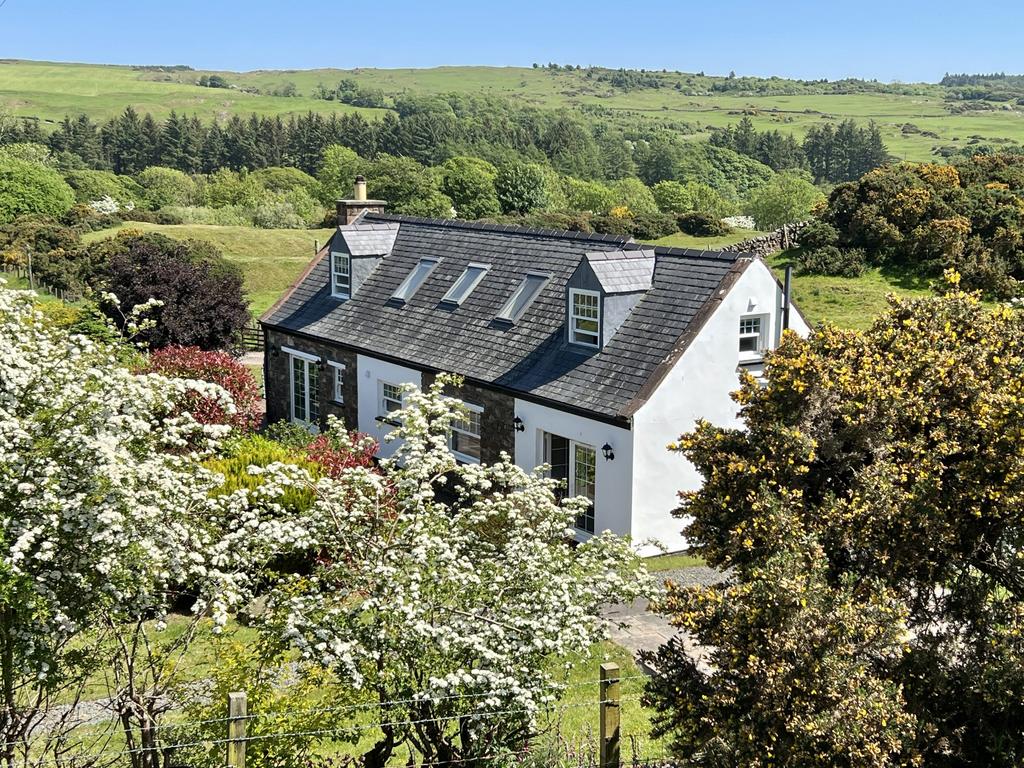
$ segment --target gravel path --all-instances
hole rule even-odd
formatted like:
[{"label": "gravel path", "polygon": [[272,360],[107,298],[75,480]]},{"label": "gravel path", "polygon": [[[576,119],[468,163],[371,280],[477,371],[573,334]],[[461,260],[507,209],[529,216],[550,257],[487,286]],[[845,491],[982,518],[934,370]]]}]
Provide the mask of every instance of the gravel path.
[{"label": "gravel path", "polygon": [[[684,633],[671,626],[666,618],[652,612],[647,600],[638,600],[628,604],[614,604],[606,607],[602,614],[611,624],[608,638],[631,651],[635,659],[641,651],[654,651],[676,634],[680,635],[685,648],[701,667],[706,668],[707,649],[696,644]],[[660,572],[657,576],[682,586],[708,586],[723,582],[729,574],[706,566],[695,566]],[[650,671],[645,665],[640,665],[643,670]]]}]

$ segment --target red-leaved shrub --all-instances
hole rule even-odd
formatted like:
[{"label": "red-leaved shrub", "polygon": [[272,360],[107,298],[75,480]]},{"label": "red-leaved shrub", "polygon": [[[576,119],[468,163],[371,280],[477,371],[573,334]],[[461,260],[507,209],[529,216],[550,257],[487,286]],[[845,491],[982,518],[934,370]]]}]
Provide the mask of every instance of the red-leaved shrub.
[{"label": "red-leaved shrub", "polygon": [[373,460],[379,447],[377,441],[365,433],[337,431],[315,437],[307,446],[305,450],[308,458],[322,467],[327,476],[337,477],[345,469],[355,467],[374,467]]},{"label": "red-leaved shrub", "polygon": [[195,379],[219,385],[230,394],[235,404],[236,412],[231,414],[215,399],[192,392],[181,405],[201,424],[227,424],[241,431],[252,431],[258,427],[262,418],[259,385],[251,371],[238,361],[225,352],[201,350],[197,347],[168,346],[151,352],[143,372],[160,374],[172,378]]}]

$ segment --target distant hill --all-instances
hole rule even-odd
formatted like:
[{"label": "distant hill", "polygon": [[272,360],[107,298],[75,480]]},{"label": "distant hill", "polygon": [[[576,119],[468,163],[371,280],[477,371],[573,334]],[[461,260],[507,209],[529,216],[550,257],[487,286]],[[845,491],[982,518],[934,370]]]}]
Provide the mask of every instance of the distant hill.
[{"label": "distant hill", "polygon": [[[928,160],[941,148],[951,149],[978,143],[1024,142],[1024,93],[1020,77],[1001,75],[947,75],[942,84],[890,84],[852,79],[837,81],[714,76],[662,71],[632,71],[545,65],[532,68],[450,67],[427,69],[332,69],[237,72],[193,70],[185,66],[121,66],[1,60],[0,65],[0,110],[52,124],[67,114],[85,113],[98,120],[113,117],[128,105],[162,119],[172,110],[220,120],[235,114],[284,115],[314,111],[324,113],[359,112],[372,119],[380,116],[403,94],[467,93],[499,96],[542,108],[576,110],[618,121],[640,120],[673,121],[689,125],[698,137],[710,128],[736,123],[742,115],[750,115],[757,129],[777,128],[801,138],[809,127],[850,117],[860,121],[875,120],[881,127],[886,145],[895,156],[912,160]],[[314,97],[337,93],[343,80],[348,90],[341,94],[353,103]]]}]

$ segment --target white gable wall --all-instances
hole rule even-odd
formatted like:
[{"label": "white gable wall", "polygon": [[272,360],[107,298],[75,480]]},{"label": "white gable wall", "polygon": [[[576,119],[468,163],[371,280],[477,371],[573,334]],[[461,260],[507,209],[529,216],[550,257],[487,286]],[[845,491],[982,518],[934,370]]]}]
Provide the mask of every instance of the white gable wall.
[{"label": "white gable wall", "polygon": [[384,458],[391,457],[400,445],[400,441],[385,441],[386,436],[394,428],[376,419],[380,411],[378,381],[385,381],[392,384],[412,384],[422,389],[422,377],[420,371],[359,354],[357,360],[358,426],[359,430],[377,439],[380,444],[379,457]]},{"label": "white gable wall", "polygon": [[[610,530],[623,536],[630,533],[633,455],[633,433],[626,429],[543,406],[533,402],[517,399],[515,403],[515,413],[523,421],[524,431],[515,433],[515,463],[520,467],[531,470],[544,463],[542,432],[549,432],[596,448],[595,504],[595,533]],[[607,461],[600,450],[605,443],[612,446],[615,458]],[[590,536],[577,530],[577,539],[584,540]]]},{"label": "white gable wall", "polygon": [[[739,387],[738,327],[741,315],[769,314],[770,346],[776,346],[781,332],[782,292],[770,270],[759,260],[754,260],[736,281],[696,337],[644,405],[634,414],[633,421],[635,443],[632,535],[636,543],[655,538],[672,551],[686,548],[686,540],[680,536],[685,522],[671,516],[671,510],[678,506],[678,491],[698,489],[704,480],[694,466],[679,454],[667,450],[666,446],[693,428],[698,418],[726,427],[741,425],[737,417],[738,406],[729,395]],[[794,308],[790,314],[790,328],[804,336],[810,330]]]}]

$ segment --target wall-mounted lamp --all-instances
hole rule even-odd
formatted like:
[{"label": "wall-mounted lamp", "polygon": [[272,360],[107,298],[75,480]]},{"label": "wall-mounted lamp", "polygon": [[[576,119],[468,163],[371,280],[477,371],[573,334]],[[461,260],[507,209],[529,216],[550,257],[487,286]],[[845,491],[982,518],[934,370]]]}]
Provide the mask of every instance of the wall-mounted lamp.
[{"label": "wall-mounted lamp", "polygon": [[523,421],[519,416],[515,416],[513,422],[515,431],[520,432],[525,431],[525,425]]},{"label": "wall-mounted lamp", "polygon": [[602,447],[603,456],[607,460],[614,460],[615,456],[611,444],[605,443]]}]

